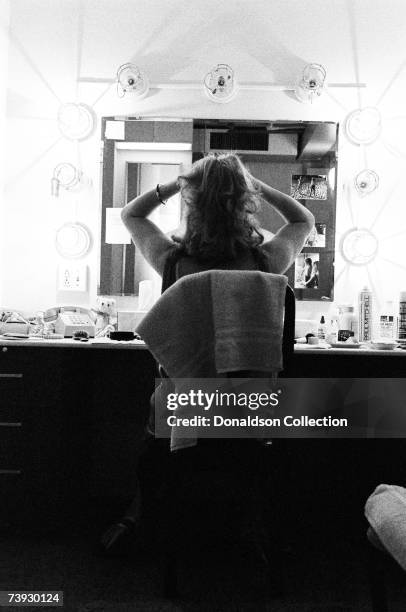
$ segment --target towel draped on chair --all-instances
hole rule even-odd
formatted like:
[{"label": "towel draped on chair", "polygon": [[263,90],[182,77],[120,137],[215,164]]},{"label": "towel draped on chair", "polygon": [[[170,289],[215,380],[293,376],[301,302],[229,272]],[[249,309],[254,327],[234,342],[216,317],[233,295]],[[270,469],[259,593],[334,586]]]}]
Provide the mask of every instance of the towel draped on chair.
[{"label": "towel draped on chair", "polygon": [[[144,318],[136,330],[171,379],[212,378],[223,376],[226,372],[246,371],[267,372],[270,376],[282,370],[283,317],[287,280],[286,276],[257,271],[229,270],[210,270],[184,276],[167,289]],[[176,435],[172,428],[171,449],[181,448],[175,441]],[[191,446],[197,441],[193,438],[180,446]],[[181,393],[183,389],[181,380],[175,392]]]}]

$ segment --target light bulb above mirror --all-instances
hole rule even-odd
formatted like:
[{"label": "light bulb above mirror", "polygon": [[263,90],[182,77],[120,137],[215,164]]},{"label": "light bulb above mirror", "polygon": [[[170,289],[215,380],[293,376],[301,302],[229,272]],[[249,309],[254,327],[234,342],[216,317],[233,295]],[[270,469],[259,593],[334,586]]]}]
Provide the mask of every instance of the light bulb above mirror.
[{"label": "light bulb above mirror", "polygon": [[227,103],[237,94],[237,84],[235,78],[233,69],[227,64],[221,63],[216,66],[208,73],[206,75],[204,79],[204,90],[209,99],[215,102],[222,103]]},{"label": "light bulb above mirror", "polygon": [[323,89],[326,77],[326,69],[320,64],[312,63],[307,65],[306,65],[303,71],[301,79],[295,88],[295,94],[298,100],[304,103],[313,103],[314,100],[322,94]]},{"label": "light bulb above mirror", "polygon": [[140,99],[145,97],[148,93],[149,89],[149,82],[144,72],[143,72],[133,63],[129,62],[121,65],[117,70],[116,78],[117,94],[119,97],[123,97],[128,93]]}]

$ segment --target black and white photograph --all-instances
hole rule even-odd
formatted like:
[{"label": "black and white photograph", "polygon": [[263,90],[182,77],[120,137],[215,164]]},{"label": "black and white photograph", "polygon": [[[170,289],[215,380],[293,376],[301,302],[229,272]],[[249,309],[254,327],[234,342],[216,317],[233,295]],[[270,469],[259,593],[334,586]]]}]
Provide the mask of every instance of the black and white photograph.
[{"label": "black and white photograph", "polygon": [[320,253],[302,253],[295,259],[295,283],[294,287],[298,289],[319,289],[320,257]]},{"label": "black and white photograph", "polygon": [[325,248],[326,244],[326,236],[327,228],[326,224],[320,223],[315,223],[315,224],[308,237],[304,246],[306,247],[310,247]]},{"label": "black and white photograph", "polygon": [[322,200],[327,200],[327,177],[318,175],[292,175],[291,192],[291,196],[297,199]]},{"label": "black and white photograph", "polygon": [[[227,0],[0,0],[0,610],[60,610],[66,612],[406,612],[406,295],[404,170],[406,157],[405,62],[406,0]],[[358,178],[369,173],[380,177],[361,199],[354,186]]]}]

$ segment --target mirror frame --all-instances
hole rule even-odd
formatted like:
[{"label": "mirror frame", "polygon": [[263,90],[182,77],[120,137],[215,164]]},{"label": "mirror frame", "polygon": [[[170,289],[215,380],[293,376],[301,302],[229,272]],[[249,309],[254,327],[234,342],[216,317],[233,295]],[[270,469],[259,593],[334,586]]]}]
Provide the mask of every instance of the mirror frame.
[{"label": "mirror frame", "polygon": [[[102,155],[101,234],[99,268],[98,295],[132,296],[136,295],[134,279],[135,258],[136,252],[134,244],[106,244],[106,208],[113,206],[115,149],[118,142],[157,143],[190,143],[192,147],[192,162],[211,151],[207,132],[212,129],[218,129],[277,130],[298,131],[300,148],[303,153],[306,141],[320,125],[327,126],[334,131],[334,147],[318,159],[324,163],[317,165],[317,158],[310,158],[295,161],[305,167],[300,171],[304,174],[329,174],[331,167],[335,169],[333,185],[327,180],[327,200],[299,199],[316,216],[316,223],[325,223],[327,227],[325,247],[304,247],[300,253],[319,253],[320,262],[319,266],[320,284],[318,289],[308,289],[294,288],[295,274],[294,263],[286,273],[289,283],[294,289],[296,299],[302,301],[334,301],[334,267],[337,185],[337,160],[339,125],[335,122],[299,121],[282,121],[210,119],[163,119],[127,117],[102,117]],[[226,148],[235,151],[247,165],[260,161],[282,159],[263,151],[249,150],[239,150],[237,142],[237,147]],[[289,193],[290,186],[272,183],[276,188]],[[115,122],[111,127],[107,134],[108,122]],[[204,137],[198,135],[198,130],[204,130]]]}]

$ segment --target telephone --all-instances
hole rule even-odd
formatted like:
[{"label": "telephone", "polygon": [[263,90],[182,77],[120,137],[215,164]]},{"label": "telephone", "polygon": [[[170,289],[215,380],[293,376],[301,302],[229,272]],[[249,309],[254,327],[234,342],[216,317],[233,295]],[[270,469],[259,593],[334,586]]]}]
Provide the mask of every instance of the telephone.
[{"label": "telephone", "polygon": [[90,337],[94,337],[96,328],[95,324],[96,320],[95,313],[86,308],[78,306],[59,306],[46,310],[44,314],[44,321],[47,322],[55,321],[55,332],[64,336],[65,337],[72,337],[73,333],[78,330],[85,331],[89,334]]}]

